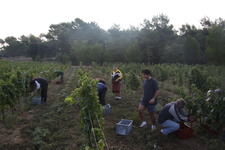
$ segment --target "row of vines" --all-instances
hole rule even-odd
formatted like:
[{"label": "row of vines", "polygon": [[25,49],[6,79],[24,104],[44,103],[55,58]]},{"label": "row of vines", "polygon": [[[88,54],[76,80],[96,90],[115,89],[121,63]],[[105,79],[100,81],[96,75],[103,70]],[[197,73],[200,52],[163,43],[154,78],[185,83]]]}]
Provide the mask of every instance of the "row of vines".
[{"label": "row of vines", "polygon": [[68,66],[63,65],[58,63],[48,63],[34,62],[30,63],[24,62],[13,62],[0,60],[0,110],[4,121],[5,117],[5,111],[10,109],[19,104],[23,100],[28,97],[29,97],[30,93],[29,82],[35,77],[41,77],[46,79],[50,81],[51,79],[55,77],[54,72],[54,71],[59,69],[62,70],[66,70]]},{"label": "row of vines", "polygon": [[[126,86],[124,87],[136,91],[141,88],[141,84],[143,79],[141,72],[145,68],[151,69],[152,76],[158,80],[160,85],[161,90],[168,91],[175,93],[173,97],[166,96],[161,99],[164,100],[164,104],[168,102],[176,100],[178,98],[182,98],[186,100],[187,104],[186,108],[188,112],[194,115],[198,118],[198,122],[199,126],[206,125],[212,129],[221,133],[225,128],[225,66],[217,66],[195,65],[193,66],[181,64],[164,64],[150,65],[130,63],[131,64],[117,64],[118,68],[122,71],[123,75],[123,84]],[[108,79],[112,71],[112,66],[115,64],[108,64],[106,63],[101,66],[99,66],[94,63],[91,65],[102,74],[103,74],[103,78]],[[210,90],[215,91],[216,89],[220,89],[220,92],[206,92]]]},{"label": "row of vines", "polygon": [[79,108],[80,112],[79,113],[79,118],[80,127],[82,131],[85,135],[87,139],[87,144],[85,147],[86,150],[102,150],[108,147],[104,136],[103,129],[102,124],[103,126],[102,106],[99,102],[98,98],[97,89],[97,80],[93,79],[90,75],[91,75],[91,72],[87,72],[83,69],[82,68],[78,70],[78,83],[77,88],[72,91],[70,95],[66,99],[66,101],[70,102],[72,104],[76,103]]}]

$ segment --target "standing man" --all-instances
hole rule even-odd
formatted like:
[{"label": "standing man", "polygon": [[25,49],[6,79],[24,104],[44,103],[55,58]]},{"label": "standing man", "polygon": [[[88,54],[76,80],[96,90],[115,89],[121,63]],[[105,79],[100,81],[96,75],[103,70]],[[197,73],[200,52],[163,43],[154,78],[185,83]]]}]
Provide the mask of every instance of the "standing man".
[{"label": "standing man", "polygon": [[144,110],[147,108],[148,111],[151,119],[152,124],[151,128],[151,132],[152,131],[156,130],[156,125],[155,127],[156,121],[155,111],[155,107],[157,104],[157,98],[160,92],[158,87],[158,83],[157,80],[152,77],[150,70],[146,69],[145,68],[142,72],[144,78],[143,85],[144,93],[143,98],[142,98],[138,108],[139,115],[142,121],[140,127],[145,127],[147,124],[144,115]]},{"label": "standing man", "polygon": [[57,77],[60,76],[61,83],[63,84],[64,78],[64,72],[60,70],[56,70],[55,73]]},{"label": "standing man", "polygon": [[178,122],[192,122],[196,120],[197,119],[193,116],[187,115],[189,114],[184,111],[183,110],[184,107],[186,102],[182,99],[178,99],[176,102],[172,102],[164,106],[161,111],[158,118],[158,123],[165,128],[161,130],[161,133],[164,135],[168,135],[168,134],[176,131],[180,129],[180,126]]},{"label": "standing man", "polygon": [[48,84],[47,80],[46,80],[42,78],[35,78],[30,82],[30,86],[33,92],[34,89],[36,91],[41,88],[41,101],[42,103],[46,103],[47,97]]},{"label": "standing man", "polygon": [[112,92],[116,94],[115,95],[116,100],[122,99],[121,98],[121,91],[120,89],[121,85],[120,81],[121,82],[123,75],[122,77],[122,72],[117,68],[118,67],[114,65],[113,67],[113,71],[111,75],[112,77]]}]

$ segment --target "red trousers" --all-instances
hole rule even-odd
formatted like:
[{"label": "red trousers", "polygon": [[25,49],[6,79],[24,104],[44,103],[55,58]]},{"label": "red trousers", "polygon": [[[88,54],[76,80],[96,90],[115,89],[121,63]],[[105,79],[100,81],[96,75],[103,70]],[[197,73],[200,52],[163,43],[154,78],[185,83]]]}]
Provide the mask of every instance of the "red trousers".
[{"label": "red trousers", "polygon": [[112,92],[115,93],[120,93],[120,81],[117,82],[113,81],[112,84]]}]

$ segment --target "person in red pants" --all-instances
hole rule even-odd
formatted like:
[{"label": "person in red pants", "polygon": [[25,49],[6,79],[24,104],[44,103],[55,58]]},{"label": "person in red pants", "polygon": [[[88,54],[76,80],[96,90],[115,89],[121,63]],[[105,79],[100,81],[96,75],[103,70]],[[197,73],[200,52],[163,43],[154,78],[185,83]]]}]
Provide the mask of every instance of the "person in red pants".
[{"label": "person in red pants", "polygon": [[116,94],[115,95],[116,100],[122,99],[121,98],[121,88],[120,90],[122,78],[123,76],[122,77],[122,72],[117,68],[118,67],[114,65],[113,67],[113,71],[111,75],[112,77],[112,92]]}]

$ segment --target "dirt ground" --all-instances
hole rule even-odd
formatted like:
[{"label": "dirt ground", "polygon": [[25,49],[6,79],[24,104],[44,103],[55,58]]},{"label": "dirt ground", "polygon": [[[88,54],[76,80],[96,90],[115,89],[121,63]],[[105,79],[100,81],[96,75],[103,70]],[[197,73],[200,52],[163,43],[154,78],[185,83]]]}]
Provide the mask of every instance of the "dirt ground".
[{"label": "dirt ground", "polygon": [[[71,67],[65,74],[64,78],[65,82],[64,84],[55,84],[56,79],[52,81],[49,86],[47,104],[45,105],[32,106],[25,110],[20,108],[19,108],[11,113],[16,115],[10,115],[7,123],[0,122],[0,150],[16,150],[51,149],[56,149],[75,150],[84,149],[84,145],[87,144],[84,136],[79,129],[78,119],[79,117],[79,111],[76,106],[68,106],[63,104],[65,98],[76,86],[76,67]],[[195,132],[192,138],[181,140],[174,135],[170,135],[166,137],[162,137],[159,132],[160,128],[154,133],[150,131],[150,119],[147,120],[149,125],[147,128],[139,128],[140,121],[138,115],[137,109],[138,101],[138,97],[137,93],[125,91],[122,94],[123,99],[120,101],[115,101],[111,92],[110,84],[109,84],[106,98],[107,102],[112,105],[110,114],[104,116],[104,131],[108,147],[111,150],[149,150],[153,149],[174,150],[205,150],[209,149],[206,141]],[[47,138],[44,142],[48,144],[45,148],[39,148],[43,145],[34,144],[34,132],[37,127],[42,127],[51,131],[51,138]],[[134,120],[131,133],[128,136],[116,135],[116,124],[122,119],[129,119]],[[41,120],[38,118],[38,114],[43,114],[46,120]],[[99,77],[100,75],[94,72],[94,77]],[[52,133],[53,132],[58,132],[58,137]],[[49,127],[48,125],[55,126],[56,127]],[[221,150],[225,148],[222,146]],[[54,116],[49,118],[48,116]],[[146,116],[148,118],[147,113]]]}]

